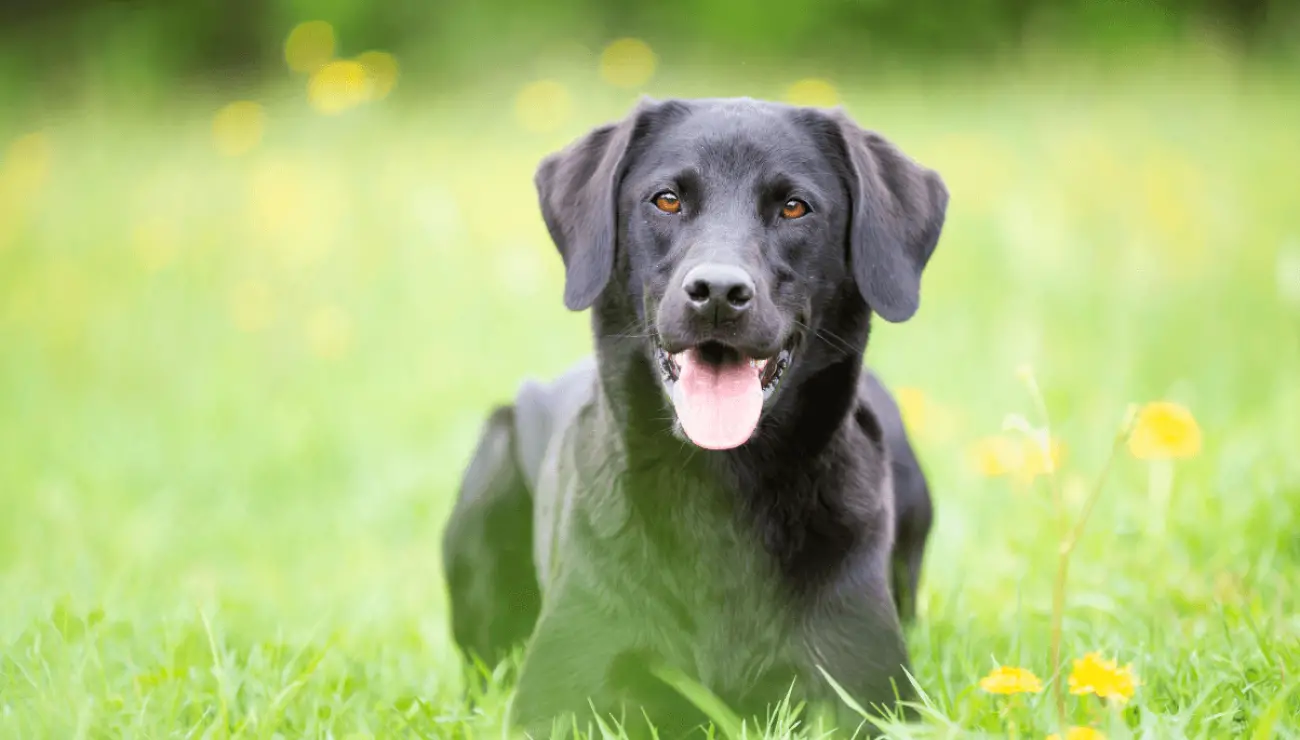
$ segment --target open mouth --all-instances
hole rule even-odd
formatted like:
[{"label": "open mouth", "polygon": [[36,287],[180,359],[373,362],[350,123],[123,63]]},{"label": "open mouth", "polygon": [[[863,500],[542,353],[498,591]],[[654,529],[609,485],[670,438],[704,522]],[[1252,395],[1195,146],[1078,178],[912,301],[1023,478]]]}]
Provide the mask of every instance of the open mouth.
[{"label": "open mouth", "polygon": [[760,358],[747,356],[729,345],[714,341],[705,342],[677,353],[669,353],[656,338],[655,354],[661,377],[685,434],[696,444],[707,449],[728,449],[744,444],[752,437],[766,402],[773,397],[791,363],[794,342],[787,343],[775,356]]},{"label": "open mouth", "polygon": [[671,386],[681,378],[683,365],[695,361],[723,368],[729,365],[742,366],[747,365],[759,380],[759,386],[766,400],[776,391],[785,372],[790,365],[792,347],[786,346],[774,358],[755,358],[745,357],[735,349],[719,342],[708,342],[675,354],[668,353],[656,337],[656,355],[662,379]]}]

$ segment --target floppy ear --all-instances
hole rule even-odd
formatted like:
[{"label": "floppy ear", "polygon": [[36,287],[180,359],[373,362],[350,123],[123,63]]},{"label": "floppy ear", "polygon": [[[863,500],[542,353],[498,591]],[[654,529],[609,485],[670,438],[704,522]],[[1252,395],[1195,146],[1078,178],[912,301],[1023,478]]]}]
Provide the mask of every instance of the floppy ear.
[{"label": "floppy ear", "polygon": [[949,195],[943,180],[937,173],[917,163],[880,135],[861,128],[838,108],[830,113],[838,127],[850,165],[850,190],[853,201],[849,230],[849,259],[856,284],[870,308],[886,320],[895,323],[907,321],[919,308],[921,274],[936,247],[945,219]]},{"label": "floppy ear", "polygon": [[543,219],[565,265],[566,277],[564,298],[566,307],[574,311],[584,310],[593,304],[608,283],[613,272],[617,223],[617,191],[625,166],[627,149],[646,111],[653,101],[643,98],[635,110],[620,122],[600,126],[559,152],[548,156],[539,165],[534,178]]}]

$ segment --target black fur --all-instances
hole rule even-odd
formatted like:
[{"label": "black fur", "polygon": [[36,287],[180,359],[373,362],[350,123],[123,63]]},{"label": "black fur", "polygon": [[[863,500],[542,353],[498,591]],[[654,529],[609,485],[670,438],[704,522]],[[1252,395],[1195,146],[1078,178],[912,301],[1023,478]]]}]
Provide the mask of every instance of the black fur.
[{"label": "black fur", "polygon": [[[543,217],[566,266],[565,304],[574,310],[591,307],[596,354],[550,384],[525,383],[513,407],[494,413],[468,472],[444,539],[455,637],[462,650],[494,662],[529,637],[510,722],[543,737],[555,716],[593,706],[637,725],[645,711],[665,736],[691,729],[703,718],[652,674],[656,664],[684,672],[747,716],[761,716],[793,686],[797,696],[838,705],[817,668],[825,669],[863,705],[885,707],[914,697],[900,622],[911,618],[932,511],[927,486],[891,397],[862,363],[873,312],[892,322],[910,319],[919,305],[920,275],[939,240],[948,194],[938,175],[913,162],[877,134],[861,130],[842,113],[743,100],[644,101],[621,123],[603,126],[541,164],[536,179]],[[661,353],[710,346],[744,357],[772,357],[786,347],[792,360],[749,441],[726,450],[698,449],[684,436],[665,391],[674,379],[661,368]],[[753,280],[754,297],[735,315],[703,312],[682,292],[683,275],[700,264],[736,266]],[[681,212],[667,213],[652,202],[666,188],[680,197]],[[781,218],[782,204],[795,197],[811,206],[804,217]]]}]

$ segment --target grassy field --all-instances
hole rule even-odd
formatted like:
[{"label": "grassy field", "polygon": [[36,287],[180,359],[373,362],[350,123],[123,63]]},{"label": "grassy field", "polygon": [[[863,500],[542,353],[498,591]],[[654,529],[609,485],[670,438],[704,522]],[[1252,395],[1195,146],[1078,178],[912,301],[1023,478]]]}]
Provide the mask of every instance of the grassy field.
[{"label": "grassy field", "polygon": [[[517,116],[514,84],[421,104],[419,91],[339,116],[315,115],[292,89],[268,92],[261,144],[241,157],[222,156],[212,139],[212,114],[225,100],[183,100],[164,115],[94,106],[7,145],[0,185],[0,736],[8,738],[193,737],[322,738],[487,736],[496,733],[510,688],[506,670],[486,678],[462,666],[451,644],[438,556],[441,528],[486,407],[509,397],[523,376],[556,374],[589,349],[585,317],[563,311],[560,264],[538,218],[530,179],[537,159],[592,125],[621,114],[634,98],[577,72],[557,76],[569,94],[533,90],[552,107]],[[953,194],[949,220],[912,323],[878,328],[867,358],[902,395],[939,507],[911,649],[931,709],[924,725],[890,730],[891,737],[1043,736],[1056,729],[1050,692],[1007,699],[979,691],[977,681],[999,664],[1025,667],[1050,680],[1050,619],[1058,530],[1047,478],[986,477],[971,455],[1013,413],[1041,421],[1016,368],[1032,366],[1063,453],[1055,483],[1071,512],[1079,510],[1130,402],[1174,400],[1193,412],[1205,436],[1199,455],[1176,463],[1168,506],[1152,495],[1153,467],[1122,450],[1073,561],[1063,635],[1065,663],[1094,650],[1131,666],[1141,681],[1131,702],[1113,711],[1093,697],[1069,697],[1070,720],[1120,738],[1300,738],[1300,227],[1297,74],[1246,74],[1225,60],[1203,59],[1117,75],[1071,69],[938,80],[835,80],[850,112],[944,174]],[[792,79],[658,77],[653,93],[779,96]]]}]

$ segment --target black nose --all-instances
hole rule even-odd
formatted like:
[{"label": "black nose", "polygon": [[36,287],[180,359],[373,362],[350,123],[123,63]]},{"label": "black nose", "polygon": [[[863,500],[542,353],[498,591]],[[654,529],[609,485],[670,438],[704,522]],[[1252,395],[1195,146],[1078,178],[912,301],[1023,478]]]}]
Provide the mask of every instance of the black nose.
[{"label": "black nose", "polygon": [[737,317],[745,311],[753,301],[755,288],[753,280],[746,271],[736,266],[710,263],[696,266],[687,273],[683,285],[690,305],[697,313],[710,316],[720,321]]}]

